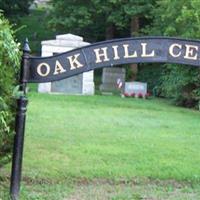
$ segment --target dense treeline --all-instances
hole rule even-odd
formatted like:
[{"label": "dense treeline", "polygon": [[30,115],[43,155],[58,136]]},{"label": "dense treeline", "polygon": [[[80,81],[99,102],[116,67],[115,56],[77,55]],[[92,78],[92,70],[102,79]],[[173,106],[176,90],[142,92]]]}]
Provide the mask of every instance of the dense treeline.
[{"label": "dense treeline", "polygon": [[52,9],[50,15],[51,16],[50,25],[57,30],[61,30],[62,32],[70,31],[75,33],[84,35],[89,41],[95,41],[107,39],[111,39],[115,37],[120,37],[134,35],[139,35],[139,29],[144,26],[145,21],[149,15],[155,1],[155,0],[112,0],[103,1],[97,0],[85,0],[87,1],[76,0],[72,1],[68,0],[62,0],[60,1],[52,0]]},{"label": "dense treeline", "polygon": [[[51,0],[52,5],[50,25],[56,29],[65,32],[71,32],[82,35],[90,41],[95,41],[120,37],[144,35],[176,36],[184,38],[200,38],[200,1],[192,0],[188,1],[182,0],[152,0],[148,1],[142,0],[107,0],[109,1],[91,0],[84,1],[76,0],[72,1],[68,0]],[[167,65],[140,65],[137,79],[149,82],[150,87],[157,95],[173,99],[178,105],[182,105],[190,107],[198,107],[200,95],[200,72],[198,68],[193,68],[189,66]]]}]

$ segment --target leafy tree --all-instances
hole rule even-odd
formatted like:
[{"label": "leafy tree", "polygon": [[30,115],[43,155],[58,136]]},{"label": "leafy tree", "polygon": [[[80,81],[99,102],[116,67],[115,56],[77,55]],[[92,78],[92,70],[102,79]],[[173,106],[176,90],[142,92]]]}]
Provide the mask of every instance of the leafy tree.
[{"label": "leafy tree", "polygon": [[29,8],[31,4],[34,1],[32,0],[0,0],[0,10],[3,10],[5,15],[8,16],[18,15],[29,14]]},{"label": "leafy tree", "polygon": [[[71,31],[80,34],[80,33],[87,37],[88,35],[96,40],[105,39],[103,38],[109,39],[113,38],[120,33],[124,31],[126,36],[128,36],[138,31],[139,25],[139,18],[145,17],[147,13],[151,10],[152,4],[155,0],[151,0],[147,2],[144,0],[85,0],[87,1],[76,0],[72,1],[68,0],[51,0],[52,5],[52,9],[50,13],[51,18],[50,23],[55,29],[63,31]],[[137,20],[133,19],[137,17]]]},{"label": "leafy tree", "polygon": [[11,148],[14,131],[14,127],[15,105],[15,101],[12,97],[12,93],[14,86],[16,83],[16,74],[18,70],[19,62],[19,51],[18,46],[14,40],[13,36],[13,32],[7,20],[1,14],[0,17],[0,167],[8,161],[10,157]]}]

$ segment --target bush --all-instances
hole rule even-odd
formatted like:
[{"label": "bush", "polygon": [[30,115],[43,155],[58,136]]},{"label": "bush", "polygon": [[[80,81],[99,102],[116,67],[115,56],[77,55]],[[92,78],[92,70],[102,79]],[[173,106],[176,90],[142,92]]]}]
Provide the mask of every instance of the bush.
[{"label": "bush", "polygon": [[194,107],[198,108],[198,103],[200,99],[200,78],[199,74],[200,70],[196,66],[196,68],[189,66],[185,66],[173,65],[167,64],[165,70],[163,70],[163,74],[161,78],[162,82],[162,92],[166,97],[171,98],[178,105],[179,105],[192,108]]},{"label": "bush", "polygon": [[14,133],[14,127],[15,105],[15,101],[12,97],[12,93],[13,89],[16,84],[16,75],[18,71],[19,67],[19,62],[20,54],[17,43],[14,40],[13,36],[13,32],[9,23],[3,16],[4,15],[0,14],[0,167],[8,161],[10,157],[10,153],[12,148],[12,141]]},{"label": "bush", "polygon": [[152,64],[143,64],[139,65],[139,70],[137,76],[137,81],[147,82],[148,86],[148,91],[152,93],[152,94],[156,96],[160,96],[160,90],[161,82],[161,77],[163,69],[163,66],[159,64],[154,63]]},{"label": "bush", "polygon": [[[183,0],[164,0],[162,1],[157,1],[155,6],[152,10],[153,22],[151,26],[148,30],[149,34],[154,35],[172,36],[176,36],[184,38],[200,39],[200,25],[199,21],[200,17],[200,1],[194,0],[187,1]],[[160,80],[161,82],[162,96],[172,99],[177,105],[181,105],[189,107],[194,107],[199,108],[200,102],[200,69],[196,67],[167,64],[162,68],[162,72]]]}]

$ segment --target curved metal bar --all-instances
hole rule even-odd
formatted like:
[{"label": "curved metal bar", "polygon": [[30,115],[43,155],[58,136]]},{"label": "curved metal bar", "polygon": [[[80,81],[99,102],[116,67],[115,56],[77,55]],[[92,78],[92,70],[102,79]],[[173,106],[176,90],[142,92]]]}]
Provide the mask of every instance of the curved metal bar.
[{"label": "curved metal bar", "polygon": [[111,67],[115,65],[129,64],[132,63],[173,63],[189,65],[196,66],[200,66],[200,40],[193,40],[177,38],[165,37],[141,37],[137,38],[128,38],[118,39],[107,41],[95,43],[91,45],[80,48],[67,52],[48,57],[30,57],[29,60],[30,70],[27,76],[27,81],[40,83],[41,82],[50,82],[59,80],[76,75],[81,73],[99,68],[107,67]]}]

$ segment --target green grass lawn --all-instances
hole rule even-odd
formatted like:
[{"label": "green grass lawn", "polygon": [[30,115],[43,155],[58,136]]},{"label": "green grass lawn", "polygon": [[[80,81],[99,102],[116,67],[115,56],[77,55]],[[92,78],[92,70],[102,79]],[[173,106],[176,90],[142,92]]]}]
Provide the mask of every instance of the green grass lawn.
[{"label": "green grass lawn", "polygon": [[[29,94],[29,104],[28,108],[23,169],[23,177],[21,199],[40,200],[80,200],[102,200],[106,199],[117,200],[148,199],[192,199],[196,200],[200,199],[200,155],[199,151],[200,141],[200,112],[173,106],[166,101],[155,99],[146,100],[127,98],[122,98],[115,96],[80,96],[46,95],[34,93]],[[5,200],[8,188],[8,181],[5,177],[9,176],[10,164],[0,171],[2,178],[0,186],[0,199]]]}]

